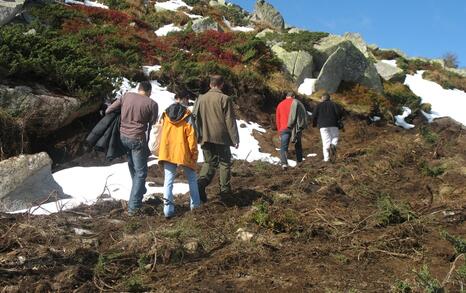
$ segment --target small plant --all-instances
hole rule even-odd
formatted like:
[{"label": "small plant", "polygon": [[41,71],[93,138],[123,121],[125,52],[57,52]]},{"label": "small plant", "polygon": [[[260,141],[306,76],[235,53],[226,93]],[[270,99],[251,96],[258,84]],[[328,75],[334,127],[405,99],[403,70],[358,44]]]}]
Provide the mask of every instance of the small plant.
[{"label": "small plant", "polygon": [[125,284],[126,289],[130,292],[144,292],[146,288],[145,288],[142,280],[140,276],[135,274],[132,275],[126,279]]},{"label": "small plant", "polygon": [[315,48],[314,50],[313,45],[318,43],[321,39],[328,36],[330,34],[323,32],[317,32],[301,31],[301,32],[289,34],[271,33],[267,33],[265,39],[278,42],[283,43],[283,48],[288,51],[301,51],[299,50],[307,51],[312,54],[315,53]]},{"label": "small plant", "polygon": [[391,290],[392,293],[409,293],[413,292],[413,291],[409,283],[405,281],[397,280]]},{"label": "small plant", "polygon": [[267,203],[265,202],[261,202],[261,203],[254,205],[255,210],[252,215],[252,220],[257,224],[260,226],[264,227],[268,227],[270,222],[269,207]]},{"label": "small plant", "polygon": [[332,257],[341,264],[345,264],[349,263],[349,261],[348,256],[347,258],[344,254],[338,253],[334,253],[336,254],[331,254]]},{"label": "small plant", "polygon": [[426,142],[430,144],[434,144],[438,142],[439,138],[438,134],[432,131],[427,127],[421,127],[420,129],[420,133],[423,138]]},{"label": "small plant", "polygon": [[410,220],[416,217],[414,214],[405,204],[398,204],[394,202],[389,195],[383,195],[378,198],[377,202],[378,210],[379,210],[378,217],[379,222],[381,226],[387,226],[393,224],[399,224]]},{"label": "small plant", "polygon": [[424,288],[426,293],[442,293],[445,291],[444,290],[441,285],[440,282],[431,275],[427,265],[424,265],[419,272],[416,272],[418,284]]},{"label": "small plant", "polygon": [[139,268],[141,271],[145,270],[146,264],[147,266],[150,262],[150,258],[149,256],[145,254],[141,254],[138,260],[138,264]]},{"label": "small plant", "polygon": [[466,240],[460,237],[455,236],[451,235],[446,231],[442,231],[441,234],[442,237],[446,240],[452,244],[458,256],[460,254],[466,253]]},{"label": "small plant", "polygon": [[446,168],[440,165],[438,166],[433,166],[429,165],[426,161],[423,161],[420,165],[420,169],[422,174],[426,176],[435,177],[437,177],[445,173],[445,169]]},{"label": "small plant", "polygon": [[133,233],[138,229],[141,227],[141,223],[137,221],[130,221],[126,223],[125,227],[125,231],[128,233]]},{"label": "small plant", "polygon": [[456,273],[459,280],[462,284],[466,284],[466,263],[463,264],[463,265],[459,267]]}]

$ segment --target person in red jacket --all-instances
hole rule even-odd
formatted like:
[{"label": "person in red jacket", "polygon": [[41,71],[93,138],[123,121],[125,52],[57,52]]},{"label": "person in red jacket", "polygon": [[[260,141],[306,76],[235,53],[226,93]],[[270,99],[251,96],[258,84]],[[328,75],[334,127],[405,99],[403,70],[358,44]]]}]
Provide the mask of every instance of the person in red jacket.
[{"label": "person in red jacket", "polygon": [[295,96],[293,92],[289,92],[284,100],[277,105],[276,114],[276,122],[277,130],[280,135],[281,144],[280,151],[280,159],[283,170],[288,168],[288,163],[287,154],[290,141],[294,142],[297,160],[298,163],[302,162],[303,156],[301,138],[302,131],[307,127],[307,114],[304,105],[299,100],[295,99]]}]

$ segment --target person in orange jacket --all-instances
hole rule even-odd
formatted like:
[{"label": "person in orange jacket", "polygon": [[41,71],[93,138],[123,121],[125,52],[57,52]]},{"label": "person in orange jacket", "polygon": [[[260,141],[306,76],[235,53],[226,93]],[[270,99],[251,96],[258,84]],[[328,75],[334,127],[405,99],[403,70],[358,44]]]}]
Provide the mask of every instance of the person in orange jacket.
[{"label": "person in orange jacket", "polygon": [[188,94],[184,91],[175,95],[175,103],[168,107],[162,115],[162,127],[159,151],[159,164],[163,165],[164,171],[164,215],[168,218],[174,216],[175,210],[173,199],[173,185],[176,174],[177,166],[181,166],[188,180],[190,192],[190,205],[191,209],[198,208],[200,204],[199,192],[197,182],[197,176],[195,171],[198,155],[196,132],[193,125],[191,112],[187,107]]}]

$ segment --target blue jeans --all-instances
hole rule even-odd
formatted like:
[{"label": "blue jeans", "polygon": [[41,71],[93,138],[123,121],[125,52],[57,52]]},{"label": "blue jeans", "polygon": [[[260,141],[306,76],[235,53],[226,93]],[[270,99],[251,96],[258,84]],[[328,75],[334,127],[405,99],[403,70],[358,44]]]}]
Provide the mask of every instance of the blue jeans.
[{"label": "blue jeans", "polygon": [[[280,154],[281,163],[285,165],[288,165],[288,161],[287,156],[288,149],[291,138],[291,134],[292,134],[291,130],[283,130],[285,131],[281,131],[280,136],[281,141]],[[295,148],[297,163],[302,162],[303,158],[302,145],[301,140],[301,136],[302,135],[298,134],[297,139],[295,143]]]},{"label": "blue jeans", "polygon": [[[170,217],[174,215],[175,210],[173,198],[173,186],[176,174],[177,165],[167,162],[163,162],[164,170],[164,213],[165,217]],[[197,182],[197,176],[194,170],[188,167],[183,166],[184,172],[188,180],[190,192],[190,206],[191,210],[199,207],[200,203],[199,192]]]},{"label": "blue jeans", "polygon": [[122,143],[125,148],[127,154],[128,160],[128,165],[132,181],[132,186],[129,199],[128,206],[128,212],[132,213],[141,207],[142,203],[143,196],[147,190],[145,186],[145,182],[147,175],[147,165],[148,151],[147,144],[145,138],[137,139],[121,136]]}]

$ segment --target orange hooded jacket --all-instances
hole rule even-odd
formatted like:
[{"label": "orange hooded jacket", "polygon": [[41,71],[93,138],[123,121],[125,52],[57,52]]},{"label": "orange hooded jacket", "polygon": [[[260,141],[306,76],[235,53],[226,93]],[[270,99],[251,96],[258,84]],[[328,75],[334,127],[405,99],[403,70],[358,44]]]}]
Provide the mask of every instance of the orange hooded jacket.
[{"label": "orange hooded jacket", "polygon": [[198,156],[196,132],[193,126],[191,112],[185,107],[179,104],[172,104],[162,115],[162,120],[163,120],[160,144],[159,153],[159,163],[168,162],[173,164],[185,166],[195,170]]}]

